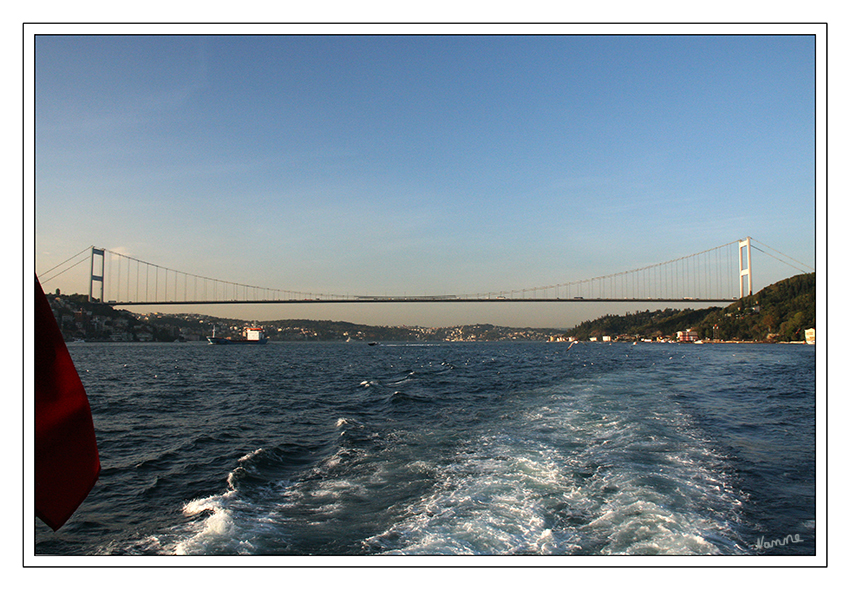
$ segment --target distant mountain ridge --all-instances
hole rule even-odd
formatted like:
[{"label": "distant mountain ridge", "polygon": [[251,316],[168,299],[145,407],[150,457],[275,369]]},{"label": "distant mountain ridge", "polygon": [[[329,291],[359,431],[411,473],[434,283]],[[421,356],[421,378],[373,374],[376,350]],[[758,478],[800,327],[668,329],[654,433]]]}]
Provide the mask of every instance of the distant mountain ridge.
[{"label": "distant mountain ridge", "polygon": [[262,322],[266,332],[272,340],[290,341],[294,340],[351,341],[496,341],[523,340],[545,340],[563,331],[555,329],[521,328],[502,327],[489,324],[479,324],[437,328],[413,326],[370,326],[338,321],[306,320],[277,320]]}]

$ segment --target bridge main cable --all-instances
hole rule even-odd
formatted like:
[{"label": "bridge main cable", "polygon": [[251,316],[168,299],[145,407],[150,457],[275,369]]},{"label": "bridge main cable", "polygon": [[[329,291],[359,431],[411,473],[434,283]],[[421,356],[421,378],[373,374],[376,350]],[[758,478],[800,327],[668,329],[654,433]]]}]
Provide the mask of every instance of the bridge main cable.
[{"label": "bridge main cable", "polygon": [[[114,304],[130,305],[179,303],[271,302],[316,299],[343,299],[344,296],[321,293],[313,293],[263,287],[219,279],[169,268],[110,250],[91,248],[109,254],[110,259],[103,262],[104,269],[103,276],[111,275],[111,269],[117,259],[117,279],[106,281],[104,299]],[[173,275],[173,298],[169,300],[169,274]],[[192,278],[194,296],[190,300],[188,281]],[[136,271],[135,290],[131,285],[133,264]],[[121,268],[121,260],[126,261],[126,278]],[[162,289],[159,283],[159,276],[161,272],[165,274]],[[183,281],[182,298],[179,283],[181,277]],[[240,290],[245,293],[245,299],[239,299]],[[141,277],[141,268],[145,268],[145,278]],[[126,294],[126,299],[121,299],[122,289]],[[151,287],[154,292],[154,299],[150,298]],[[158,298],[161,290],[164,294],[164,299]],[[198,297],[198,291],[202,291],[202,297]],[[153,269],[154,278],[149,277]],[[144,297],[142,297],[142,284],[144,288]],[[202,284],[199,290],[197,281]],[[130,296],[134,292],[135,298]]]},{"label": "bridge main cable", "polygon": [[[740,242],[731,242],[701,252],[638,268],[581,280],[539,287],[463,295],[411,296],[347,296],[269,288],[223,280],[169,268],[106,249],[92,249],[93,253],[108,253],[109,261],[104,260],[101,275],[95,278],[102,280],[117,262],[117,280],[109,279],[102,292],[110,295],[101,297],[113,304],[133,305],[245,303],[368,302],[449,302],[506,301],[560,301],[564,300],[597,301],[733,301],[733,294],[722,292],[722,287],[731,285],[734,281],[724,277],[720,251],[727,248],[726,274],[732,276],[731,248]],[[162,290],[159,283],[161,272],[165,274]],[[136,278],[134,285],[131,277],[134,265]],[[192,296],[188,283],[192,279]],[[121,270],[123,260],[127,270]],[[150,277],[152,270],[154,275],[153,282]],[[715,262],[710,261],[714,252]],[[150,297],[151,288],[155,296]]]},{"label": "bridge main cable", "polygon": [[[582,294],[581,299],[586,298],[586,292],[581,289],[589,287],[591,294],[597,286],[602,291],[606,280],[613,283],[619,278],[629,276],[643,279],[647,283],[647,276],[637,277],[641,273],[647,273],[688,261],[696,261],[698,257],[714,253],[719,254],[722,249],[730,249],[727,254],[727,258],[732,257],[731,247],[739,245],[737,240],[710,249],[658,263],[638,268],[581,280],[565,282],[553,285],[543,286],[500,292],[499,295],[503,296],[507,293],[521,293],[524,299],[529,292],[547,291],[564,289],[568,299],[571,295],[571,288],[576,286],[577,292]],[[621,297],[622,300],[650,300],[661,299],[671,301],[698,299],[698,297],[672,297],[669,293],[663,294],[656,292],[657,297],[649,297],[646,292],[644,297]],[[718,275],[715,279],[715,284],[718,288],[722,287],[721,264],[717,263],[715,270]],[[697,274],[684,276],[687,270],[683,270],[681,279],[686,282],[690,280],[699,281],[701,275]],[[708,298],[713,301],[720,301],[733,300],[734,296],[730,295],[718,298],[712,296]],[[732,285],[732,268],[727,268],[728,278],[728,287]],[[612,297],[601,297],[600,300],[612,300]],[[648,291],[648,285],[643,285],[644,291]],[[707,282],[710,283],[710,275],[706,275]],[[727,260],[727,267],[731,267],[732,263]],[[627,292],[622,287],[620,293]],[[659,282],[656,276],[655,283]],[[633,295],[637,294],[632,290]]]}]

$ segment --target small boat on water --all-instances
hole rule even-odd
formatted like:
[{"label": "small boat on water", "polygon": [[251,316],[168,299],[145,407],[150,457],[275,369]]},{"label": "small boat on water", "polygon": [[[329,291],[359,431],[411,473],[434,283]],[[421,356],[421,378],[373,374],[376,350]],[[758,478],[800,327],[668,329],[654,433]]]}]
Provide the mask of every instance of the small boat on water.
[{"label": "small boat on water", "polygon": [[263,328],[255,326],[244,328],[242,338],[221,337],[217,337],[215,331],[215,326],[213,326],[213,335],[207,338],[209,344],[214,345],[247,344],[266,344],[268,341]]}]

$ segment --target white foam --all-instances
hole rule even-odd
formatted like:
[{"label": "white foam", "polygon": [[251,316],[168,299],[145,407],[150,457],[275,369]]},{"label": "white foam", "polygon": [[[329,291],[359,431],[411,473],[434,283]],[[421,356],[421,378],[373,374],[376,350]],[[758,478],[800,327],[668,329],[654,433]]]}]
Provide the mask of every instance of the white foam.
[{"label": "white foam", "polygon": [[212,546],[227,544],[233,539],[236,528],[231,512],[223,505],[226,499],[235,493],[231,491],[221,495],[198,499],[188,502],[183,508],[183,515],[188,516],[194,516],[206,512],[210,513],[202,522],[193,524],[193,534],[187,539],[177,542],[174,547],[174,553],[178,555],[203,554]]},{"label": "white foam", "polygon": [[486,439],[481,441],[482,454],[465,455],[445,473],[447,479],[435,491],[407,508],[405,517],[383,533],[366,540],[366,545],[393,554],[475,554],[556,553],[571,545],[566,540],[556,538],[549,523],[546,498],[563,483],[558,465],[547,457],[549,451],[545,448],[533,456],[510,456],[509,442]]},{"label": "white foam", "polygon": [[183,507],[182,511],[185,516],[193,516],[208,511],[214,511],[221,509],[222,503],[222,499],[233,493],[232,491],[221,495],[216,495],[204,498],[196,499],[186,503]]},{"label": "white foam", "polygon": [[282,534],[280,520],[274,510],[274,505],[261,498],[255,504],[246,500],[238,491],[232,490],[222,494],[196,499],[186,503],[183,508],[183,515],[192,521],[177,527],[163,536],[171,540],[166,542],[156,539],[163,549],[157,552],[181,555],[211,555],[215,554],[236,555],[246,555],[261,552],[268,538],[279,540]]},{"label": "white foam", "polygon": [[651,410],[611,401],[619,393],[593,385],[578,392],[546,390],[546,403],[530,407],[518,417],[516,432],[546,432],[546,439],[507,435],[500,429],[464,445],[455,462],[442,468],[442,481],[431,494],[409,504],[404,515],[385,531],[366,540],[365,545],[373,550],[396,554],[501,554],[524,553],[547,554],[591,553],[598,554],[731,554],[747,552],[733,530],[740,517],[743,495],[724,478],[724,458],[716,453],[676,405]]},{"label": "white foam", "polygon": [[239,464],[250,460],[258,455],[263,452],[264,452],[264,448],[261,447],[245,455],[238,460]]}]

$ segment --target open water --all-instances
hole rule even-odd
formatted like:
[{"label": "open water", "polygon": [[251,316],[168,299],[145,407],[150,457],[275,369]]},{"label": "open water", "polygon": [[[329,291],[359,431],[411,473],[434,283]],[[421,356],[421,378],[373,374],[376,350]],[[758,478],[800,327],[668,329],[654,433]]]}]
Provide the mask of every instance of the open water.
[{"label": "open water", "polygon": [[79,344],[68,345],[91,402],[102,463],[100,481],[72,519],[56,533],[36,520],[36,555],[400,555],[614,555],[815,555],[815,347],[796,345],[600,344],[492,343],[389,344],[273,343],[261,347],[211,346],[204,344]]}]

